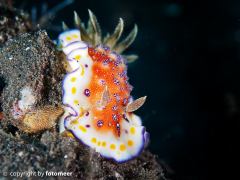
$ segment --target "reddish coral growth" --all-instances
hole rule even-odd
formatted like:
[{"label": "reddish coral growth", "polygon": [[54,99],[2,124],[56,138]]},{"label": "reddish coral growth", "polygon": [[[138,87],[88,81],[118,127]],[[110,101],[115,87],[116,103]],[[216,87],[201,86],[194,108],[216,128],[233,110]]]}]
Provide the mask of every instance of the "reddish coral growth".
[{"label": "reddish coral growth", "polygon": [[0,115],[0,121],[2,121],[4,117],[3,114],[3,112],[1,112]]},{"label": "reddish coral growth", "polygon": [[[116,53],[111,51],[106,50],[100,46],[96,48],[89,48],[89,54],[92,59],[94,63],[92,67],[93,75],[91,80],[90,89],[91,96],[89,97],[92,104],[96,104],[101,98],[102,93],[106,85],[110,91],[111,97],[111,101],[108,105],[105,110],[101,111],[97,109],[93,109],[92,112],[94,115],[94,117],[99,117],[94,120],[95,128],[97,131],[101,131],[101,133],[107,132],[113,128],[115,129],[115,135],[119,137],[119,131],[120,127],[119,126],[120,122],[123,118],[123,114],[122,114],[124,106],[126,106],[127,102],[129,101],[131,88],[130,84],[128,82],[128,78],[126,73],[127,67],[122,57]],[[102,121],[104,123],[97,123]]]}]

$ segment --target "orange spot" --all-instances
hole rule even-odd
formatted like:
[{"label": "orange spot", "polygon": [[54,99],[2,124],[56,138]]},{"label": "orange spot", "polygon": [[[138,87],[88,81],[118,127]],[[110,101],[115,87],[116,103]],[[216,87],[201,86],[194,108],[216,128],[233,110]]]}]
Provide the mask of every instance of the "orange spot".
[{"label": "orange spot", "polygon": [[78,36],[77,35],[73,35],[74,38],[78,38]]},{"label": "orange spot", "polygon": [[71,134],[67,134],[67,136],[71,137],[75,137]]},{"label": "orange spot", "polygon": [[78,100],[74,100],[75,105],[76,104],[79,104],[79,101]]},{"label": "orange spot", "polygon": [[104,147],[108,144],[105,142],[103,142],[102,145]]},{"label": "orange spot", "polygon": [[132,127],[130,129],[131,134],[135,134],[135,129],[136,128]]},{"label": "orange spot", "polygon": [[84,74],[84,68],[81,64],[82,69],[81,76]]},{"label": "orange spot", "polygon": [[59,47],[61,50],[63,47],[62,43]]},{"label": "orange spot", "polygon": [[76,87],[73,87],[72,90],[72,94],[75,94],[76,92]]},{"label": "orange spot", "polygon": [[72,124],[76,125],[78,124],[78,121],[77,121]]},{"label": "orange spot", "polygon": [[97,141],[98,140],[94,137],[95,138],[92,138],[91,142],[96,143]]},{"label": "orange spot", "polygon": [[[80,109],[82,113],[84,110],[81,106]],[[79,116],[82,117],[83,117],[83,115]]]},{"label": "orange spot", "polygon": [[129,146],[133,146],[133,144],[134,144],[132,140],[129,140],[128,143]]},{"label": "orange spot", "polygon": [[81,126],[79,126],[80,130],[84,131],[82,132],[87,132],[87,129],[85,127]]},{"label": "orange spot", "polygon": [[101,144],[100,140],[97,144],[99,147]]},{"label": "orange spot", "polygon": [[71,80],[71,82],[74,82],[76,79],[74,76]]},{"label": "orange spot", "polygon": [[81,55],[78,55],[74,57],[76,58],[74,59],[79,60],[81,57]]},{"label": "orange spot", "polygon": [[68,37],[65,39],[70,40],[71,40],[71,37]]},{"label": "orange spot", "polygon": [[121,151],[125,151],[126,150],[126,146],[124,145],[120,145],[120,149]]},{"label": "orange spot", "polygon": [[110,149],[116,149],[116,146],[113,144],[111,144],[110,147]]}]

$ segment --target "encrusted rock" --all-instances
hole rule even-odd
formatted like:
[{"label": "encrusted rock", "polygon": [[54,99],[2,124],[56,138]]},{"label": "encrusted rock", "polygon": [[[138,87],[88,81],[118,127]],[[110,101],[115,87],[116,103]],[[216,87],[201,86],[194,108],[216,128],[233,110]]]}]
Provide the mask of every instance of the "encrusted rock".
[{"label": "encrusted rock", "polygon": [[[0,66],[1,74],[5,81],[6,85],[3,90],[1,99],[3,111],[5,115],[5,119],[10,120],[11,124],[18,126],[27,113],[31,113],[33,114],[37,112],[46,105],[56,107],[56,108],[61,106],[62,91],[61,84],[63,77],[67,74],[61,62],[63,58],[62,52],[56,50],[56,46],[49,38],[46,31],[37,31],[34,35],[26,34],[21,35],[20,37],[14,40],[9,40],[3,47],[0,53],[1,61]],[[30,93],[22,93],[26,91]],[[27,109],[20,109],[25,108]]]}]

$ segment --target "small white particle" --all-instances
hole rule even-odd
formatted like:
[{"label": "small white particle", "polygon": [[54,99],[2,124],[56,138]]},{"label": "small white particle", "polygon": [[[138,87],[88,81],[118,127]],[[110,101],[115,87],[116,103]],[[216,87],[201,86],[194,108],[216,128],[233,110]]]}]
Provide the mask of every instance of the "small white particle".
[{"label": "small white particle", "polygon": [[28,47],[25,49],[26,51],[30,49],[30,47]]},{"label": "small white particle", "polygon": [[115,173],[115,177],[120,177],[120,174],[116,172]]},{"label": "small white particle", "polygon": [[12,60],[14,58],[10,57],[9,56],[9,60]]},{"label": "small white particle", "polygon": [[68,156],[66,155],[64,156],[65,160]]},{"label": "small white particle", "polygon": [[18,154],[21,158],[24,154],[22,151],[18,153]]}]

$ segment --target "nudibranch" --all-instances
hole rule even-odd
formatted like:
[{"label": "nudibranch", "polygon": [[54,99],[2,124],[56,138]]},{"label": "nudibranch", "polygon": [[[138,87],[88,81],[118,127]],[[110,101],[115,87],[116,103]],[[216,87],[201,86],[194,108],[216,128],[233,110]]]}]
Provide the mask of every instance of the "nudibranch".
[{"label": "nudibranch", "polygon": [[85,145],[94,149],[101,154],[102,157],[121,163],[134,159],[142,152],[149,138],[149,134],[145,130],[140,117],[131,112],[142,106],[146,99],[146,96],[133,101],[130,95],[132,87],[128,82],[126,60],[116,52],[111,50],[108,46],[103,46],[101,43],[94,47],[81,40],[80,29],[67,30],[60,34],[58,39],[58,43],[60,47],[66,55],[72,70],[64,78],[62,83],[63,95],[63,101],[65,113],[60,119],[60,133],[74,137]]}]

